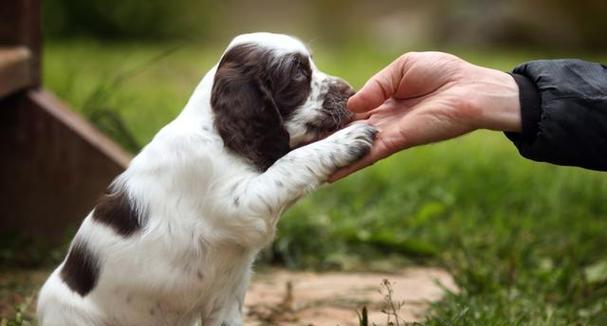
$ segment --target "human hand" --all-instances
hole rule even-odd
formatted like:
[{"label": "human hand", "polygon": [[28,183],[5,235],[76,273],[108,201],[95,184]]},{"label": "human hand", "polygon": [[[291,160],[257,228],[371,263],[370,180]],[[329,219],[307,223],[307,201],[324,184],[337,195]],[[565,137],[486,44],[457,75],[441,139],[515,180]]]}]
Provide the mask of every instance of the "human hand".
[{"label": "human hand", "polygon": [[377,127],[379,132],[370,153],[354,164],[338,171],[328,180],[332,182],[401,150],[415,146],[453,138],[481,128],[494,130],[519,132],[521,128],[519,93],[518,87],[512,76],[500,71],[473,65],[453,55],[437,52],[406,53],[368,80],[362,89],[349,99],[347,108],[356,113],[357,119],[362,119]]}]

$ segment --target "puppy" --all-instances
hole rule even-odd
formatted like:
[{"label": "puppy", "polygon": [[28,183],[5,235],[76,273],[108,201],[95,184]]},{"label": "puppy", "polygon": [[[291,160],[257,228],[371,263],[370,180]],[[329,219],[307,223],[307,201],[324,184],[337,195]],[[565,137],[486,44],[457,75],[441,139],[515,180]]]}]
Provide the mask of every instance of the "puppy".
[{"label": "puppy", "polygon": [[39,323],[44,326],[93,325],[242,325],[243,301],[256,254],[273,239],[278,219],[283,211],[302,196],[318,187],[336,170],[354,162],[370,150],[376,130],[368,124],[358,123],[340,130],[321,140],[330,133],[343,127],[352,118],[345,108],[346,99],[354,93],[346,82],[317,70],[307,48],[297,39],[284,35],[265,33],[239,35],[231,42],[217,65],[208,72],[197,87],[181,114],[161,130],[133,160],[127,170],[116,179],[94,209],[84,220],[73,240],[66,258],[51,275],[40,291],[37,310]]}]

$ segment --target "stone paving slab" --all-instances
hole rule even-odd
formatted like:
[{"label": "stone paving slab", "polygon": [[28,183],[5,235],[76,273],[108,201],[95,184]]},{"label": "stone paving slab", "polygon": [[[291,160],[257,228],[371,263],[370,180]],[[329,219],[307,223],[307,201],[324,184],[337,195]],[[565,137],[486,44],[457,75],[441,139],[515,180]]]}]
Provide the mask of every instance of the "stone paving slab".
[{"label": "stone paving slab", "polygon": [[388,280],[393,292],[392,301],[396,303],[403,302],[403,306],[398,311],[398,315],[405,321],[409,322],[421,320],[429,303],[439,300],[443,297],[445,289],[457,292],[457,288],[450,274],[443,270],[435,268],[417,268],[404,269],[392,274],[374,273],[327,273],[293,272],[282,270],[276,270],[256,275],[247,294],[245,302],[247,318],[246,325],[325,325],[358,326],[357,312],[364,306],[368,307],[370,324],[385,325],[387,316],[382,310],[385,306],[384,297],[387,291],[383,281]]}]

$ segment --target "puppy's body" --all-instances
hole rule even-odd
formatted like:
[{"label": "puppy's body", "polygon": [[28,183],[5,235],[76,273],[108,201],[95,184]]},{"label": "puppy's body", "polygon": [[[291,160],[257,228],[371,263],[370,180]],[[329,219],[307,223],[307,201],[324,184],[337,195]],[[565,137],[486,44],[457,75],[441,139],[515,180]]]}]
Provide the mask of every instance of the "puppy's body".
[{"label": "puppy's body", "polygon": [[[120,175],[82,224],[63,263],[52,273],[39,294],[38,313],[40,325],[193,325],[201,321],[203,325],[240,325],[243,301],[255,256],[261,248],[272,240],[279,216],[294,201],[323,183],[333,171],[358,159],[369,150],[375,130],[366,124],[355,124],[324,139],[293,150],[297,146],[315,139],[324,132],[341,126],[344,116],[325,112],[337,95],[343,96],[341,106],[347,95],[343,83],[316,70],[308,56],[307,49],[296,40],[280,35],[257,33],[238,37],[229,46],[221,62],[204,77],[181,114],[157,134],[152,141],[135,157],[126,171]],[[287,72],[285,57],[294,54],[304,56],[309,63],[308,79],[300,85],[293,81],[277,83],[278,65]],[[303,97],[288,88],[302,90],[305,83],[310,84]],[[266,67],[258,76],[251,71],[269,63],[271,68]]]}]

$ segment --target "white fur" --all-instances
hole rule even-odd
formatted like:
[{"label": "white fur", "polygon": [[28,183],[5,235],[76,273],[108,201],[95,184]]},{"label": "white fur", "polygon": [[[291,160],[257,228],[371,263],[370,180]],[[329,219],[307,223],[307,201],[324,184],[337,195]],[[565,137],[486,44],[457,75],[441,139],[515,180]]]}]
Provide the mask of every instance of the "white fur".
[{"label": "white fur", "polygon": [[[101,269],[96,286],[84,298],[72,291],[59,276],[61,264],[51,275],[39,293],[38,316],[41,326],[91,325],[222,325],[242,325],[242,305],[255,255],[273,239],[278,219],[282,212],[297,199],[321,185],[336,168],[347,165],[357,158],[355,149],[369,149],[375,129],[365,124],[355,124],[338,132],[323,140],[295,149],[279,160],[263,173],[257,172],[249,162],[225,149],[222,140],[214,130],[210,98],[216,66],[208,72],[198,86],[181,114],[161,130],[154,138],[132,161],[128,169],[116,179],[111,188],[125,191],[144,219],[142,230],[128,237],[120,236],[111,228],[94,220],[89,213],[74,239],[84,240],[100,261]],[[331,78],[314,68],[313,74],[317,84],[304,107],[287,126],[293,145],[310,139],[300,123],[317,114],[320,79]],[[230,46],[244,42],[254,42],[282,53],[297,51],[308,54],[302,43],[288,36],[265,33],[239,35]]]}]

